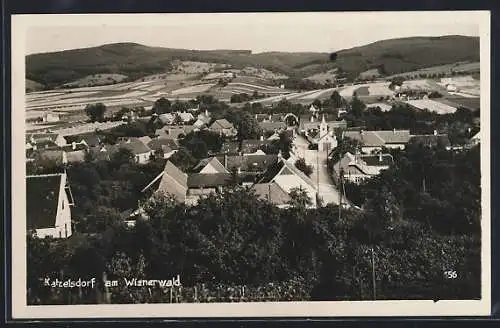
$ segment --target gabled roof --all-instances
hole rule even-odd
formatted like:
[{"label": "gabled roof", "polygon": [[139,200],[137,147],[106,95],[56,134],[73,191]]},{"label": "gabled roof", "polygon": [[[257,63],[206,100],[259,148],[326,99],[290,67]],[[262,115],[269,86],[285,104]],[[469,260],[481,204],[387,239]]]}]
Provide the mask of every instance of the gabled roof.
[{"label": "gabled roof", "polygon": [[192,114],[188,112],[180,112],[182,113],[177,113],[177,114],[181,119],[181,120],[185,122],[189,121],[194,120],[195,117]]},{"label": "gabled roof", "polygon": [[27,229],[39,229],[55,227],[57,211],[61,188],[61,184],[63,183],[63,174],[52,174],[48,175],[44,175],[26,176],[26,201]]},{"label": "gabled roof", "polygon": [[232,173],[223,173],[207,174],[193,173],[188,176],[187,183],[188,188],[197,188],[195,189],[204,188],[210,188],[229,185],[231,181],[232,177]]},{"label": "gabled roof", "polygon": [[118,148],[124,148],[136,155],[147,153],[151,151],[151,149],[143,143],[140,139],[136,138],[129,138],[128,141],[122,142],[118,144]]},{"label": "gabled roof", "polygon": [[347,152],[341,160],[334,165],[334,169],[337,174],[339,174],[339,169],[343,170],[344,174],[357,174],[374,175],[378,175],[382,169],[387,169],[394,163],[392,155],[388,154],[372,155],[354,155],[348,152]]},{"label": "gabled roof", "polygon": [[407,144],[410,139],[410,131],[408,130],[370,131],[361,131],[345,131],[343,135],[345,137],[357,140],[361,142],[365,146],[371,147],[379,146],[383,146],[386,144]]},{"label": "gabled roof", "polygon": [[272,182],[280,175],[295,175],[306,183],[309,187],[316,188],[316,186],[312,180],[299,170],[292,164],[282,158],[282,159],[278,161],[274,164],[269,167],[263,175],[259,182],[260,183],[268,183]]},{"label": "gabled roof", "polygon": [[61,147],[60,148],[67,153],[69,153],[77,151],[86,151],[88,150],[88,146],[84,143],[75,143],[73,149],[73,144],[68,144]]},{"label": "gabled roof", "polygon": [[194,130],[195,127],[191,125],[185,125],[181,126],[165,126],[160,129],[155,130],[155,135],[159,136],[160,138],[177,139],[181,134],[186,135]]},{"label": "gabled roof", "polygon": [[274,164],[278,161],[278,155],[264,155],[242,156],[243,155],[229,156],[220,155],[216,157],[220,163],[226,167],[229,171],[240,168],[244,172],[259,172],[266,171],[268,167]]},{"label": "gabled roof", "polygon": [[74,135],[70,137],[78,143],[81,143],[83,140],[89,147],[93,147],[99,145],[101,142],[100,138],[96,134],[90,133],[91,134],[86,134]]},{"label": "gabled roof", "polygon": [[261,199],[265,199],[269,201],[275,205],[283,205],[288,204],[291,199],[288,193],[284,190],[277,184],[274,182],[269,183],[258,183],[253,185],[252,188],[255,192],[256,196]]},{"label": "gabled roof", "polygon": [[162,150],[168,152],[175,150],[178,150],[179,148],[178,144],[172,139],[160,138],[156,138],[151,140],[147,143],[147,146],[152,150]]},{"label": "gabled roof", "polygon": [[229,172],[219,160],[215,157],[209,157],[211,158],[206,158],[201,160],[193,169],[194,172],[198,173],[202,170],[208,165],[210,165],[215,168],[218,173],[229,173]]},{"label": "gabled roof", "polygon": [[225,129],[232,129],[235,127],[230,122],[225,119],[220,119],[215,121],[210,125],[210,129],[214,129],[218,130]]},{"label": "gabled roof", "polygon": [[55,133],[27,133],[26,136],[26,142],[29,142],[30,140],[31,139],[35,139],[35,142],[39,141],[37,140],[48,139],[54,141],[59,137],[59,134]]},{"label": "gabled roof", "polygon": [[[168,161],[167,162],[163,171],[160,175],[161,175],[161,179],[158,187],[157,192],[160,192],[173,195],[179,202],[184,202],[186,198],[186,193],[188,188],[187,183],[188,178],[186,174],[181,170],[175,166],[172,162]],[[145,188],[146,190],[149,186]]]},{"label": "gabled roof", "polygon": [[440,134],[436,135],[432,134],[433,135],[412,135],[410,139],[410,143],[415,144],[417,144],[426,147],[448,147],[452,144],[451,143],[447,134]]}]

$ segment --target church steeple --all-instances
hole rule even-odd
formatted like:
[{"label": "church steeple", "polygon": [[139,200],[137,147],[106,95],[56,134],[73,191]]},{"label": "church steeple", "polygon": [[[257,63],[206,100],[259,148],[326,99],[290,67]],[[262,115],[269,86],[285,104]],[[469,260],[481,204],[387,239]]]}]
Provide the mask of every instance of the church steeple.
[{"label": "church steeple", "polygon": [[324,114],[322,116],[322,120],[320,126],[320,139],[328,133],[328,126],[326,122]]}]

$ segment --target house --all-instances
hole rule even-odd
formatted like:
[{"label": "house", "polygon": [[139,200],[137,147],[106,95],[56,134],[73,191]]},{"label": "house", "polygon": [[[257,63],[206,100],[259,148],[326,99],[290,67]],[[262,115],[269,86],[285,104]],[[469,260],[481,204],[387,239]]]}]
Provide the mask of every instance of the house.
[{"label": "house", "polygon": [[174,140],[170,139],[161,138],[157,138],[150,140],[147,144],[147,146],[153,151],[155,156],[167,159],[169,158],[178,151],[179,147],[177,143]]},{"label": "house", "polygon": [[[312,207],[316,207],[316,198],[318,190],[317,187],[312,180],[299,170],[291,163],[279,157],[276,163],[269,166],[257,183],[258,184],[267,184],[274,183],[285,192],[289,194],[293,188],[298,188],[304,190],[311,200]],[[257,190],[265,191],[267,186],[257,186]],[[266,193],[259,196],[266,197]],[[283,206],[287,204],[279,204]]]},{"label": "house", "polygon": [[242,155],[230,156],[226,155],[216,156],[217,160],[230,172],[235,170],[240,173],[262,173],[266,171],[268,167],[275,164],[278,160],[278,155],[267,155],[258,155],[246,156]]},{"label": "house", "polygon": [[191,132],[194,131],[194,126],[186,125],[182,125],[184,126],[165,126],[160,129],[155,130],[155,135],[159,137],[159,138],[163,138],[176,140],[184,137]]},{"label": "house", "polygon": [[162,125],[170,125],[174,123],[175,121],[176,116],[171,113],[163,113],[165,114],[160,114],[158,117],[158,119]]},{"label": "house", "polygon": [[58,114],[54,113],[47,112],[43,114],[42,121],[45,122],[59,122],[60,120],[60,118]]},{"label": "house", "polygon": [[57,146],[63,146],[67,144],[67,142],[65,138],[61,135],[56,133],[27,133],[26,136],[26,144],[37,145],[38,145],[38,148],[45,148],[45,145],[50,144],[50,145],[54,144]]},{"label": "house", "polygon": [[347,152],[342,159],[333,166],[337,178],[341,176],[345,179],[354,183],[360,183],[369,178],[379,175],[381,171],[389,168],[393,163],[392,155],[388,154],[367,155],[353,154]]},{"label": "house", "polygon": [[150,159],[154,152],[138,138],[132,138],[132,137],[120,142],[116,145],[118,149],[122,148],[130,151],[134,156],[136,163],[143,164],[147,163]]},{"label": "house", "polygon": [[209,174],[226,173],[230,173],[230,171],[226,169],[222,163],[215,157],[212,157],[201,160],[193,169],[193,173],[194,172],[202,174]]},{"label": "house", "polygon": [[178,168],[172,163],[169,161],[167,161],[164,170],[144,188],[141,192],[144,192],[152,188],[156,188],[154,193],[168,194],[174,197],[178,202],[183,203],[186,201],[186,197],[188,188],[187,185],[187,181],[188,175]]},{"label": "house", "polygon": [[61,147],[66,156],[66,160],[68,163],[79,162],[83,162],[85,161],[85,157],[88,152],[89,148],[85,142],[83,141],[82,141],[78,143],[74,142],[70,143],[72,144],[66,145]]},{"label": "house", "polygon": [[81,134],[83,135],[79,135],[67,136],[66,138],[67,142],[72,140],[73,141],[77,143],[77,144],[84,143],[89,147],[95,147],[101,145],[102,141],[98,135],[94,134]]},{"label": "house", "polygon": [[290,204],[291,199],[290,195],[275,182],[271,182],[269,183],[259,183],[255,184],[251,187],[254,191],[256,196],[262,200],[266,200],[276,206],[280,208],[285,208],[289,207],[289,202]]},{"label": "house", "polygon": [[433,148],[436,147],[450,149],[451,145],[450,139],[447,134],[440,134],[435,130],[433,134],[425,135],[411,135],[409,142],[409,144],[420,145],[420,146]]},{"label": "house", "polygon": [[474,136],[470,138],[469,144],[473,146],[479,144],[480,142],[480,131],[478,131]]},{"label": "house", "polygon": [[318,113],[319,112],[319,108],[318,108],[312,104],[311,105],[309,109],[309,113],[310,112],[314,114]]},{"label": "house", "polygon": [[26,178],[26,216],[27,232],[34,235],[39,238],[51,237],[54,238],[66,238],[71,236],[72,232],[72,225],[71,208],[74,204],[66,173],[61,174],[29,175]]},{"label": "house", "polygon": [[183,123],[187,123],[195,120],[195,118],[192,113],[188,112],[178,112],[177,115]]},{"label": "house", "polygon": [[29,153],[27,153],[27,161],[42,162],[50,162],[56,165],[66,165],[68,162],[68,160],[66,152],[60,149],[55,149],[37,149],[33,150]]},{"label": "house", "polygon": [[356,140],[360,142],[362,146],[362,153],[370,153],[374,151],[379,151],[383,148],[400,149],[404,150],[410,139],[410,130],[395,130],[373,131],[356,130],[352,131],[344,131],[341,138],[348,138]]},{"label": "house", "polygon": [[337,116],[325,114],[323,114],[320,119],[319,115],[301,115],[299,119],[299,130],[307,135],[308,135],[312,132],[317,132],[320,130],[320,126],[321,122],[322,122],[328,126],[328,130],[334,131],[338,129],[347,129],[347,123],[345,120],[337,121]]},{"label": "house", "polygon": [[236,136],[238,131],[236,129],[230,122],[225,119],[220,119],[215,121],[210,125],[209,130],[211,131],[227,137],[232,137]]},{"label": "house", "polygon": [[[179,202],[189,205],[194,205],[198,202],[199,198],[214,192],[219,192],[224,187],[232,183],[233,179],[233,174],[229,173],[193,173],[187,174],[178,168],[171,162],[167,161],[164,170],[140,192],[145,192],[149,190],[156,190],[153,192],[173,196]],[[248,180],[248,176],[242,175],[241,177],[242,183]]]},{"label": "house", "polygon": [[207,109],[206,111],[202,114],[199,114],[197,118],[197,119],[193,125],[196,129],[203,129],[207,127],[208,127],[209,124],[211,119],[210,114]]}]

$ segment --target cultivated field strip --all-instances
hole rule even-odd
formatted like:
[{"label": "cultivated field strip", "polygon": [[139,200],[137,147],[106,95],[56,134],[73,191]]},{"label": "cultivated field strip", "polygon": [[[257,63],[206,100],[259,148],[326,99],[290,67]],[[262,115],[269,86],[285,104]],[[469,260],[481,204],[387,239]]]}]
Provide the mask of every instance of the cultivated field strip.
[{"label": "cultivated field strip", "polygon": [[438,114],[446,114],[453,113],[458,109],[455,107],[453,107],[446,104],[440,102],[427,99],[420,99],[416,100],[410,100],[405,102],[408,104],[416,108],[423,110],[427,109],[430,111],[435,112]]}]

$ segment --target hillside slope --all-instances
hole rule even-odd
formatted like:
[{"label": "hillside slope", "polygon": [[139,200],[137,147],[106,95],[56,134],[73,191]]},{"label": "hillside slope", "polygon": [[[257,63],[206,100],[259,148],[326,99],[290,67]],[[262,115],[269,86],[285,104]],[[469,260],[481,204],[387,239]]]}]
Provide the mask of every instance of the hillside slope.
[{"label": "hillside slope", "polygon": [[50,87],[58,86],[93,74],[125,74],[132,80],[148,75],[167,72],[171,67],[171,63],[175,60],[231,64],[234,68],[253,67],[264,68],[290,76],[304,77],[336,68],[353,76],[370,69],[377,68],[384,74],[394,74],[426,67],[452,63],[460,61],[479,61],[479,37],[445,36],[443,37],[420,37],[386,40],[359,47],[338,51],[336,62],[330,62],[328,53],[303,52],[299,53],[271,52],[254,54],[246,50],[224,50],[202,51],[143,46],[135,43],[122,43],[110,44],[97,47],[31,55],[26,57],[26,66],[27,78]]}]

